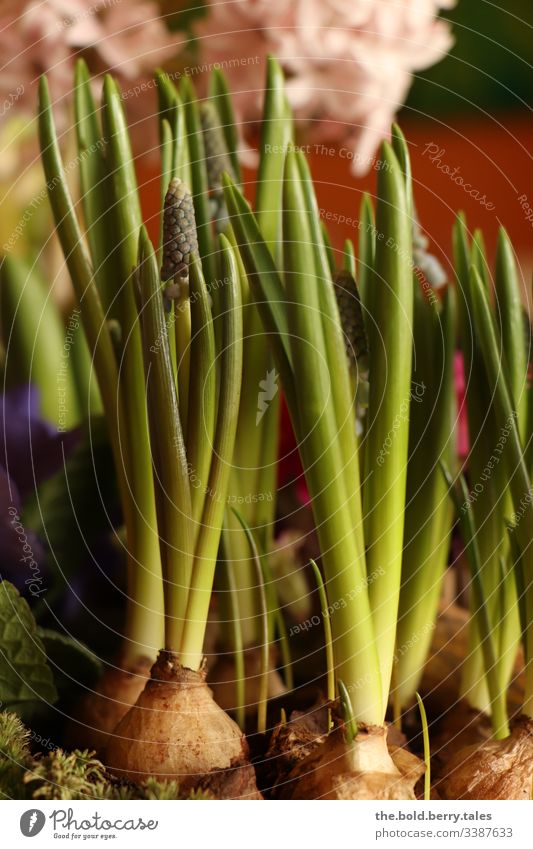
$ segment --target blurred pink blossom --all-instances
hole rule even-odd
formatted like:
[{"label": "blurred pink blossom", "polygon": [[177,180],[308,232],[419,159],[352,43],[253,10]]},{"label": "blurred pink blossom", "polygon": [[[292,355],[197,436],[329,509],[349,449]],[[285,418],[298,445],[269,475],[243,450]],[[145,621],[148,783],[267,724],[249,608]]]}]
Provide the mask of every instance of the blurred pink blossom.
[{"label": "blurred pink blossom", "polygon": [[[177,39],[166,28],[158,3],[150,0],[0,0],[0,196],[3,214],[0,224],[0,245],[11,236],[13,227],[25,209],[42,189],[42,170],[40,164],[36,128],[37,85],[40,74],[47,72],[58,132],[66,153],[72,144],[72,95],[74,63],[79,54],[85,57],[93,74],[111,71],[121,84],[136,155],[155,150],[157,143],[157,121],[152,120],[157,108],[157,97],[153,80],[153,68],[173,56],[182,47],[183,37]],[[31,223],[16,249],[24,253],[26,239],[40,241],[48,222],[46,204],[42,204],[31,217]],[[53,243],[47,251],[47,263],[58,272],[58,257]],[[93,82],[95,97],[99,102],[102,79],[98,75]]]},{"label": "blurred pink blossom", "polygon": [[53,100],[57,103],[71,94],[73,82],[73,62],[82,52],[90,57],[90,64],[92,72],[111,71],[122,81],[138,80],[176,52],[175,39],[167,29],[160,15],[158,4],[149,0],[36,0],[16,2],[12,0],[0,0],[0,102],[5,105],[0,117],[8,116],[10,106],[16,105],[31,114],[35,112],[36,90],[39,74],[48,73]]},{"label": "blurred pink blossom", "polygon": [[297,117],[308,121],[308,137],[314,142],[336,142],[347,146],[355,173],[367,170],[380,140],[388,134],[395,113],[406,97],[413,73],[429,66],[443,57],[453,42],[448,24],[436,17],[440,9],[452,7],[455,0],[289,0],[208,0],[208,13],[197,26],[202,62],[208,64],[221,63],[235,92],[239,119],[244,122],[257,120],[264,81],[264,58],[270,53],[278,57],[287,75],[288,96]]}]

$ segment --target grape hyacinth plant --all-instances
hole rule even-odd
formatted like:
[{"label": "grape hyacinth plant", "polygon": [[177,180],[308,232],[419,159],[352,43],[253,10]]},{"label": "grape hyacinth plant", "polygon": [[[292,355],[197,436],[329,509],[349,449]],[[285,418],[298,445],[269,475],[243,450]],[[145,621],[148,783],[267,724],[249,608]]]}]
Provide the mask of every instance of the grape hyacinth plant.
[{"label": "grape hyacinth plant", "polygon": [[[436,791],[445,798],[529,798],[531,790],[533,539],[529,334],[512,246],[504,230],[499,233],[493,284],[481,232],[470,235],[461,214],[454,227],[453,273],[449,280],[429,250],[417,213],[407,141],[396,124],[380,148],[375,195],[361,194],[359,240],[338,252],[321,216],[309,163],[297,145],[286,82],[276,58],[268,62],[256,177],[252,187],[240,166],[238,132],[228,83],[220,70],[213,71],[205,98],[199,99],[191,78],[156,73],[159,131],[156,217],[146,221],[120,90],[111,75],[104,78],[100,103],[83,59],[75,68],[75,174],[65,165],[46,76],[38,87],[41,155],[53,220],[73,288],[78,336],[65,382],[66,408],[61,409],[53,381],[68,325],[36,270],[8,256],[1,266],[1,325],[4,350],[4,454],[0,470],[28,544],[51,548],[47,575],[66,566],[55,552],[59,507],[70,499],[91,514],[84,489],[104,503],[105,536],[125,574],[103,664],[88,646],[50,630],[50,605],[31,606],[19,592],[14,531],[1,525],[4,562],[0,587],[0,792],[29,798],[59,798],[52,777],[60,776],[66,798],[427,799]],[[474,736],[434,754],[435,719],[427,677],[446,611],[441,608],[443,580],[460,539],[469,568],[469,653],[461,667],[461,702],[453,717],[475,711]],[[298,505],[312,531],[302,532],[278,492],[280,404],[288,409],[310,505]],[[53,752],[34,758],[22,720],[46,722],[55,703],[70,720]],[[470,452],[465,462],[457,454],[454,361],[458,346],[465,361]],[[14,431],[25,400],[33,475],[20,473]],[[85,593],[101,564],[84,561],[70,545],[66,573]],[[520,715],[511,715],[507,688],[523,655],[525,688]],[[14,655],[25,657],[35,686],[17,683],[12,673]],[[296,538],[309,556],[309,569],[295,563]],[[73,674],[57,674],[66,658],[77,667]],[[46,425],[35,417],[37,389]],[[102,615],[98,600],[85,605],[95,617]],[[66,687],[79,668],[79,688]]]}]

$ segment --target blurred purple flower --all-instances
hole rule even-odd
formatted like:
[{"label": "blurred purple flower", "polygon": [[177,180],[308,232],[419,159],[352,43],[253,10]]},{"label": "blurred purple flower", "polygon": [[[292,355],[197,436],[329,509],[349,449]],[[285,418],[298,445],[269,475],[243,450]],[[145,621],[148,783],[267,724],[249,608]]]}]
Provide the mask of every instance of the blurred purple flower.
[{"label": "blurred purple flower", "polygon": [[0,437],[0,460],[11,480],[15,483],[21,498],[24,499],[39,483],[52,475],[63,464],[63,458],[75,445],[78,439],[79,431],[58,432],[55,427],[40,417],[39,389],[32,385],[24,385],[12,389],[0,398],[0,419],[2,426]]},{"label": "blurred purple flower", "polygon": [[25,498],[34,491],[38,484],[51,476],[59,469],[79,438],[79,429],[62,433],[41,418],[39,410],[39,391],[34,385],[23,385],[10,390],[0,397],[0,558],[1,570],[0,577],[10,579],[20,590],[28,587],[28,577],[36,577],[21,567],[26,563],[43,563],[45,558],[42,543],[32,531],[23,527],[20,516]]}]

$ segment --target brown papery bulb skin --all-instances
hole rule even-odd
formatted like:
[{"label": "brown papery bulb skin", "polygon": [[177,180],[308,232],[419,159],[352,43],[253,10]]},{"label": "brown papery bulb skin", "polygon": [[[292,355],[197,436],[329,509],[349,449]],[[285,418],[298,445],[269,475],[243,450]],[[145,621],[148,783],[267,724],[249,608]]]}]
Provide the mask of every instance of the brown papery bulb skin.
[{"label": "brown papery bulb skin", "polygon": [[425,771],[424,764],[409,751],[387,744],[387,728],[375,726],[359,726],[358,734],[351,744],[346,742],[342,727],[337,727],[328,734],[319,727],[316,715],[300,716],[275,731],[267,757],[274,758],[279,762],[280,769],[271,794],[280,799],[369,800],[415,800],[414,787]]},{"label": "brown papery bulb skin", "polygon": [[434,775],[443,775],[449,762],[459,751],[464,749],[468,746],[477,746],[478,748],[492,737],[492,730],[489,716],[472,708],[465,700],[459,700],[453,710],[448,711],[442,720],[438,724],[436,733],[431,736],[431,751],[434,770]]},{"label": "brown papery bulb skin", "polygon": [[205,680],[205,670],[195,671],[182,667],[173,652],[161,651],[152,669],[151,677],[136,703],[122,719],[109,739],[105,757],[106,766],[116,775],[139,784],[152,776],[159,780],[176,780],[179,784],[181,796],[197,788],[210,789],[219,798],[261,798],[257,790],[254,771],[248,760],[248,747],[244,736],[237,725],[215,702]]},{"label": "brown papery bulb skin", "polygon": [[94,750],[98,756],[102,757],[107,746],[108,738],[120,721],[135,703],[142,692],[149,677],[152,661],[146,657],[140,657],[133,663],[118,661],[116,666],[109,666],[100,679],[94,691],[87,694],[76,710],[67,730],[66,742],[69,747]]},{"label": "brown papery bulb skin", "polygon": [[531,800],[533,776],[533,720],[521,715],[513,722],[510,736],[502,740],[490,740],[486,742],[465,747],[457,752],[448,763],[441,783],[438,789],[444,798],[456,800],[466,799],[477,800]]}]

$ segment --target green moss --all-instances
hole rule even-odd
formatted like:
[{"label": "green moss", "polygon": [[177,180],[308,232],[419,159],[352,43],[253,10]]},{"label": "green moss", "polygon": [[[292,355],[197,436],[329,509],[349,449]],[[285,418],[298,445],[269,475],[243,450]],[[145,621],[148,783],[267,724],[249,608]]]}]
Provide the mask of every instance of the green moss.
[{"label": "green moss", "polygon": [[98,784],[102,784],[105,780],[105,769],[101,762],[93,757],[94,752],[75,750],[69,753],[57,749],[42,757],[35,758],[32,766],[26,772],[24,776],[24,783],[28,788],[30,796],[35,799],[62,800],[76,800],[88,798],[97,798],[96,790]]},{"label": "green moss", "polygon": [[24,771],[31,758],[29,750],[29,738],[30,734],[16,714],[3,711],[0,715],[0,797],[15,799],[23,798],[25,794],[23,782]]},{"label": "green moss", "polygon": [[[77,750],[66,752],[59,748],[48,753],[32,756],[30,749],[31,732],[23,724],[15,713],[0,712],[0,798],[15,799],[36,799],[66,801],[88,799],[125,801],[130,800],[174,800],[180,798],[179,783],[173,780],[158,780],[152,776],[140,785],[118,780],[107,774],[104,765],[94,757],[94,752]],[[210,791],[194,790],[186,798],[193,800],[214,799]]]}]

